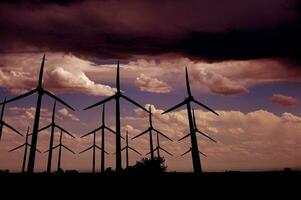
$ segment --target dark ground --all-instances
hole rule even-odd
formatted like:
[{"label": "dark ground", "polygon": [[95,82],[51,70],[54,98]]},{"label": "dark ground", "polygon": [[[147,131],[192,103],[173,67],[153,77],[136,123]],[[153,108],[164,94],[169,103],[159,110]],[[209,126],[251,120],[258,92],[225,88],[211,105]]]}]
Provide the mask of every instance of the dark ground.
[{"label": "dark ground", "polygon": [[8,173],[0,173],[0,179],[1,185],[0,190],[7,191],[12,189],[18,191],[25,189],[26,193],[30,193],[34,187],[36,191],[52,195],[60,191],[72,195],[76,195],[83,192],[87,196],[95,194],[94,192],[98,192],[100,196],[103,193],[114,195],[134,195],[139,193],[145,195],[155,195],[161,193],[177,195],[191,195],[209,193],[214,196],[223,194],[224,195],[237,196],[241,192],[245,195],[256,195],[263,192],[269,195],[281,193],[287,197],[293,194],[301,194],[301,171],[281,171],[259,172],[235,172],[213,173],[204,173],[198,176],[191,173],[172,173],[150,174],[116,174],[112,173],[104,175],[100,174],[80,173],[73,171],[60,174],[49,174],[39,173],[31,175],[30,174]]}]

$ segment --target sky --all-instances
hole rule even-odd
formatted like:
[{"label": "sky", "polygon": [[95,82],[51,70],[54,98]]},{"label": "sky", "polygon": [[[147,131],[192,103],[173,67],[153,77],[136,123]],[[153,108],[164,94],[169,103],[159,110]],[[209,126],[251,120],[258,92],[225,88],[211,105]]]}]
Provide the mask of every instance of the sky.
[{"label": "sky", "polygon": [[[185,82],[185,67],[187,65],[193,97],[220,113],[218,117],[194,104],[196,122],[199,129],[219,141],[215,144],[198,134],[199,149],[208,156],[201,156],[201,163],[204,171],[246,170],[273,170],[288,167],[295,169],[301,169],[301,95],[299,91],[301,87],[301,62],[300,58],[301,46],[301,2],[297,0],[205,0],[201,1],[193,0],[182,1],[174,0],[151,1],[141,0],[60,0],[3,0],[0,4],[0,99],[11,98],[36,87],[40,65],[45,52],[46,57],[43,86],[74,107],[75,112],[57,103],[55,122],[69,131],[77,138],[63,136],[63,142],[77,153],[92,145],[92,137],[80,138],[80,136],[99,126],[101,122],[101,106],[84,111],[84,108],[115,93],[116,70],[117,60],[120,60],[121,90],[128,96],[147,108],[152,106],[154,126],[173,139],[173,143],[160,137],[161,146],[174,155],[170,156],[163,153],[169,171],[192,171],[191,155],[179,156],[190,148],[190,140],[176,141],[189,132],[189,128],[186,108],[182,107],[173,112],[162,115],[163,111],[180,102],[187,96]],[[25,134],[28,126],[32,130],[36,99],[35,95],[6,105],[3,120]],[[23,138],[4,127],[0,148],[0,168],[18,172],[22,166],[23,149],[9,153],[7,151],[25,142]],[[133,137],[148,128],[148,118],[145,112],[125,101],[121,101],[121,120],[122,136],[127,131]],[[74,155],[67,151],[63,151],[62,168],[83,171],[92,171],[92,151]],[[144,136],[130,141],[130,145],[143,154],[142,156],[130,152],[130,164],[133,165],[150,151],[148,136]],[[40,127],[50,124],[53,100],[43,95]],[[106,150],[111,154],[106,157],[106,167],[114,168],[115,136],[107,131],[106,136]],[[115,107],[113,102],[106,104],[106,124],[115,131]],[[50,130],[39,133],[37,148],[45,152],[48,148]],[[45,171],[47,164],[47,153],[37,154],[35,171]],[[57,167],[57,150],[54,154],[53,171]],[[98,151],[97,156],[97,170],[100,170],[100,155]],[[55,134],[55,146],[58,142],[59,133]],[[96,139],[100,145],[100,133]]]}]

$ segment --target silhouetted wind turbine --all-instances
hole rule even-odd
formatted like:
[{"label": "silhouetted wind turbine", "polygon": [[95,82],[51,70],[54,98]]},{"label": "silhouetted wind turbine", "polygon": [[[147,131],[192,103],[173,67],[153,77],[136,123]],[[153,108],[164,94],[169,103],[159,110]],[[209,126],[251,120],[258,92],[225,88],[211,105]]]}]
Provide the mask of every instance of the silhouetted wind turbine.
[{"label": "silhouetted wind turbine", "polygon": [[[12,102],[31,95],[35,93],[39,94],[38,95],[36,107],[35,111],[35,115],[34,122],[32,138],[30,152],[28,164],[28,173],[34,173],[35,155],[37,142],[39,126],[40,114],[42,100],[42,96],[45,94],[52,98],[53,98],[72,110],[74,110],[74,109],[62,100],[50,92],[44,89],[42,85],[43,79],[43,72],[45,60],[45,54],[44,54],[40,70],[38,84],[37,88],[34,89],[26,93],[8,100],[7,99],[6,103]],[[2,102],[0,105],[3,104]]]},{"label": "silhouetted wind turbine", "polygon": [[[196,123],[194,109],[192,109],[194,127],[195,132],[196,132],[206,137],[212,141],[216,143],[218,142],[206,134],[202,132],[197,128]],[[192,134],[190,133],[186,135],[179,139],[178,141],[180,141],[186,138]]]},{"label": "silhouetted wind turbine", "polygon": [[0,140],[1,140],[3,128],[3,126],[5,126],[12,130],[18,134],[22,136],[23,136],[21,133],[10,125],[5,122],[4,121],[3,119],[4,111],[6,103],[6,97],[3,102],[2,104],[1,102],[2,106],[0,118]]},{"label": "silhouetted wind turbine", "polygon": [[[198,129],[196,125],[196,123],[194,109],[192,109],[193,113],[193,119],[195,131],[211,140],[212,141],[216,143],[217,143],[217,141],[207,135],[200,131]],[[183,156],[188,153],[193,149],[191,147],[190,149],[181,155],[182,156]],[[184,139],[190,135],[191,134],[188,134],[178,140],[179,141],[183,140]],[[199,152],[199,153],[206,157],[208,156],[206,155],[200,151]]]},{"label": "silhouetted wind turbine", "polygon": [[[76,153],[74,152],[70,149],[64,145],[63,145],[62,141],[63,129],[60,129],[60,135],[59,144],[54,147],[53,147],[50,149],[49,149],[43,153],[49,152],[49,151],[54,149],[59,148],[58,160],[58,164],[57,171],[59,171],[61,164],[61,155],[62,147],[74,154]],[[73,138],[75,138],[74,136],[68,133],[67,134]]]},{"label": "silhouetted wind turbine", "polygon": [[[157,147],[152,151],[156,151],[157,153],[157,158],[160,158],[160,150],[161,150],[170,155],[170,156],[174,156],[172,154],[160,146],[159,135],[159,133],[157,133]],[[145,154],[147,155],[151,153],[150,151],[149,153]]]},{"label": "silhouetted wind turbine", "polygon": [[[187,153],[192,152],[192,147],[189,147],[191,148],[180,156],[183,156],[187,154]],[[207,155],[198,150],[198,153],[202,154],[203,156],[207,157]]]},{"label": "silhouetted wind turbine", "polygon": [[136,150],[130,146],[128,144],[128,131],[126,131],[126,145],[125,147],[121,149],[121,151],[125,150],[126,152],[126,168],[130,167],[129,166],[129,149],[138,154],[141,155],[141,153],[140,153]]},{"label": "silhouetted wind turbine", "polygon": [[[25,144],[24,142],[22,145],[21,145],[15,148],[8,151],[9,152],[11,152],[23,147],[24,145],[25,147],[23,160],[22,167],[22,171],[20,172],[24,173],[25,172],[25,168],[27,157],[27,149],[29,145],[29,147],[31,146],[28,142],[29,130],[29,126],[26,134]],[[35,150],[40,153],[42,153],[37,149]]]},{"label": "silhouetted wind turbine", "polygon": [[148,112],[144,107],[138,104],[138,103],[126,96],[121,92],[120,85],[119,66],[119,60],[117,64],[117,69],[116,86],[117,90],[115,94],[103,100],[84,109],[85,110],[89,109],[96,106],[100,105],[109,101],[115,99],[116,105],[116,132],[115,130],[116,136],[116,172],[120,172],[122,168],[121,151],[121,141],[120,122],[120,98],[122,98],[139,107],[147,112]]},{"label": "silhouetted wind turbine", "polygon": [[98,131],[101,130],[101,172],[104,172],[105,168],[105,135],[104,137],[105,129],[106,129],[115,134],[116,134],[115,131],[114,131],[107,126],[105,124],[105,104],[103,104],[102,115],[102,122],[101,126],[93,130],[82,136],[80,137],[82,138],[87,136],[91,134],[93,134]]},{"label": "silhouetted wind turbine", "polygon": [[52,150],[54,139],[54,134],[55,128],[57,128],[61,130],[72,137],[74,137],[75,136],[71,135],[72,134],[60,126],[55,123],[55,119],[56,103],[56,99],[54,102],[52,113],[52,120],[50,124],[38,130],[38,132],[40,132],[49,128],[51,128],[50,140],[49,147],[48,157],[47,168],[47,173],[51,173],[52,157],[52,156],[53,148]]},{"label": "silhouetted wind turbine", "polygon": [[[79,154],[83,153],[91,149],[93,149],[93,153],[92,166],[92,172],[95,173],[95,149],[97,148],[103,152],[107,154],[110,154],[103,149],[96,145],[96,131],[93,131],[93,133],[90,133],[93,134],[93,145],[86,149],[80,152]],[[86,137],[87,135],[85,135],[81,137]],[[89,133],[88,136],[89,135],[90,135]],[[102,158],[103,160],[103,157]]]},{"label": "silhouetted wind turbine", "polygon": [[198,174],[202,172],[201,164],[199,154],[198,145],[196,136],[195,132],[196,132],[194,125],[191,111],[191,107],[190,103],[192,102],[197,104],[215,114],[218,115],[216,112],[207,106],[194,99],[194,98],[191,93],[190,87],[188,74],[187,70],[187,66],[185,69],[186,75],[186,85],[188,96],[184,101],[176,105],[162,113],[163,114],[167,113],[180,107],[186,104],[188,117],[189,123],[190,132],[191,144],[191,149],[188,151],[184,153],[184,155],[190,151],[191,151],[192,155],[192,159],[193,163],[194,173]]},{"label": "silhouetted wind turbine", "polygon": [[152,136],[152,131],[154,131],[171,141],[172,141],[171,139],[160,131],[154,128],[152,122],[152,117],[151,106],[149,106],[149,122],[150,126],[146,130],[132,138],[133,139],[137,138],[147,133],[148,131],[149,135],[150,145],[150,150],[151,158],[153,161],[154,157],[154,152]]}]

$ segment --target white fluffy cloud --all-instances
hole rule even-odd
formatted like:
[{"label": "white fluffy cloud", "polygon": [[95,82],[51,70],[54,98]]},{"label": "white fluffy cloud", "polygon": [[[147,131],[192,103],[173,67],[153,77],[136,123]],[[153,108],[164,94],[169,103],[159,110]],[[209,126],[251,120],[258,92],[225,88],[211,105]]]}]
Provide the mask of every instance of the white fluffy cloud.
[{"label": "white fluffy cloud", "polygon": [[56,68],[48,74],[48,76],[46,80],[46,87],[54,91],[59,92],[85,93],[90,95],[105,96],[110,96],[114,94],[115,93],[115,89],[114,89],[109,86],[101,84],[98,84],[93,81],[92,81],[81,71],[68,71],[61,67],[57,67],[59,68]]},{"label": "white fluffy cloud", "polygon": [[[203,164],[205,169],[216,170],[238,170],[269,169],[289,167],[296,168],[301,167],[301,149],[300,142],[301,137],[299,131],[301,127],[301,117],[288,113],[284,113],[279,116],[269,111],[261,110],[245,113],[238,111],[218,111],[219,117],[213,115],[209,112],[205,112],[197,109],[195,113],[198,128],[217,140],[217,144],[213,143],[200,135],[198,135],[199,147],[201,151],[208,155],[206,159],[202,158]],[[154,108],[153,109],[154,126],[161,130],[175,141],[187,134],[189,131],[186,110],[181,110],[162,115],[163,110]],[[191,146],[189,138],[187,140],[172,143],[162,140],[163,144],[172,152],[178,156]],[[127,119],[128,123],[143,124],[147,123],[144,112],[136,109],[137,118]],[[190,156],[183,158],[188,165],[183,166],[178,159],[166,157],[168,162],[178,167],[180,166],[186,169],[191,167]],[[139,129],[144,130],[144,128],[138,126]]]},{"label": "white fluffy cloud", "polygon": [[63,109],[58,110],[58,114],[59,113],[63,116],[68,118],[74,121],[80,121],[79,118],[78,118],[73,114],[69,112],[66,108],[61,108]]},{"label": "white fluffy cloud", "polygon": [[[301,74],[297,71],[289,70],[283,63],[273,60],[230,61],[215,63],[196,62],[187,58],[176,58],[173,56],[165,55],[160,57],[134,58],[127,63],[121,64],[121,72],[122,82],[133,84],[135,80],[135,84],[142,90],[152,92],[169,92],[173,89],[176,90],[180,85],[184,85],[184,67],[187,66],[189,71],[192,88],[199,90],[206,90],[221,95],[233,95],[248,92],[251,85],[268,82],[285,81],[300,81]],[[113,94],[115,89],[101,82],[114,85],[115,82],[116,64],[97,64],[87,60],[70,55],[58,53],[47,53],[46,57],[45,72],[45,86],[54,91],[59,92],[80,92],[92,95],[102,95],[107,96]],[[6,88],[15,93],[21,93],[28,89],[36,86],[39,67],[41,63],[41,54],[4,54],[0,56],[0,80],[1,86]]]},{"label": "white fluffy cloud", "polygon": [[[243,61],[229,61],[214,63],[207,63],[200,61],[194,61],[187,58],[176,58],[173,56],[165,55],[160,59],[151,57],[146,59],[141,59],[133,60],[124,67],[134,76],[138,76],[139,73],[147,74],[148,76],[155,77],[166,82],[173,83],[172,87],[175,88],[180,85],[184,85],[184,67],[187,66],[189,71],[191,86],[198,90],[207,90],[213,93],[221,95],[232,95],[249,92],[249,88],[254,85],[268,82],[291,81],[301,81],[301,75],[299,71],[289,69],[284,63],[275,60],[263,59]],[[124,76],[130,76],[129,73]]]},{"label": "white fluffy cloud", "polygon": [[212,92],[217,94],[226,95],[232,95],[249,92],[249,90],[244,86],[220,74],[208,71],[204,69],[196,70],[195,68],[194,72],[191,73],[193,78],[195,81],[199,82],[200,85],[206,85],[209,89]]},{"label": "white fluffy cloud", "polygon": [[[92,63],[75,57],[71,55],[65,55],[57,53],[47,53],[44,72],[44,86],[48,89],[52,91],[64,93],[84,93],[90,95],[110,96],[115,93],[115,89],[107,85],[97,83],[89,78],[85,73],[85,69],[94,70]],[[0,59],[3,63],[0,69],[0,85],[15,94],[19,94],[36,86],[38,77],[39,68],[41,64],[41,54],[13,54],[11,55],[1,55]],[[100,68],[98,72],[103,71]]]},{"label": "white fluffy cloud", "polygon": [[168,84],[162,81],[157,79],[158,78],[153,78],[148,76],[144,74],[140,74],[140,76],[136,78],[135,83],[135,84],[141,91],[145,91],[155,93],[169,93],[172,89]]},{"label": "white fluffy cloud", "polygon": [[[196,121],[198,128],[218,141],[218,143],[213,143],[200,135],[198,135],[199,149],[209,157],[201,157],[204,170],[215,171],[233,170],[278,169],[286,167],[297,168],[301,166],[301,148],[300,141],[301,117],[290,113],[284,113],[280,116],[268,111],[261,110],[245,113],[238,111],[217,111],[221,116],[216,116],[210,113],[199,110],[195,110]],[[188,127],[187,114],[185,109],[162,115],[163,110],[152,106],[153,118],[153,126],[167,135],[175,141],[171,142],[161,137],[161,146],[175,155],[170,157],[162,152],[166,159],[169,170],[188,171],[192,170],[191,158],[190,153],[184,157],[179,156],[190,147],[190,142],[189,138],[178,143],[177,140],[189,132]],[[1,154],[0,157],[5,160],[12,155],[16,155],[20,160],[15,159],[5,163],[0,163],[0,168],[9,167],[13,169],[20,169],[18,164],[22,158],[22,151],[14,153],[6,153],[9,149],[22,143],[24,138],[8,133],[10,130],[4,129],[4,136],[0,150]],[[27,129],[28,124],[32,124],[32,116],[34,113],[34,108],[29,108],[7,107],[5,120],[23,132]],[[122,135],[125,136],[125,131],[128,130],[130,139],[148,127],[148,121],[147,114],[139,109],[136,109],[134,115],[122,117]],[[64,168],[73,169],[90,169],[90,155],[89,153],[75,157],[67,152],[65,152],[63,164]],[[65,144],[77,152],[91,145],[92,137],[88,137],[82,140],[77,139],[75,140],[67,136],[63,138]],[[143,154],[144,157],[149,150],[149,136],[147,134],[136,140],[130,140],[130,145]],[[109,153],[115,152],[115,136],[108,132],[106,135],[106,149]],[[46,133],[39,136],[38,148],[42,150],[47,150],[49,143],[49,134]],[[41,127],[48,124],[51,117],[51,110],[42,109]],[[37,159],[37,169],[45,169],[46,156],[39,156]],[[64,126],[73,133],[77,133],[80,131],[75,127],[70,125],[68,121],[72,122],[72,120],[64,120]],[[142,158],[138,155],[130,153],[131,165],[136,160]],[[109,166],[114,166],[114,156],[109,156],[107,159]],[[58,113],[58,121],[60,115],[69,115],[62,108]],[[97,141],[99,144],[99,135],[97,135]],[[154,137],[154,145],[156,145],[156,138]]]}]

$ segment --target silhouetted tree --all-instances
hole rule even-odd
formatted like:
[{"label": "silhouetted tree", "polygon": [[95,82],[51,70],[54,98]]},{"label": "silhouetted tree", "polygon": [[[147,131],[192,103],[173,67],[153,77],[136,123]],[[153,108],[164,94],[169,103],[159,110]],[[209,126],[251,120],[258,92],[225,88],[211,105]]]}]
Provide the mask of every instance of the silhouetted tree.
[{"label": "silhouetted tree", "polygon": [[126,170],[128,173],[132,173],[155,174],[166,172],[167,166],[165,166],[165,159],[161,157],[156,157],[153,159],[143,158],[141,161],[137,161],[135,165],[127,168]]},{"label": "silhouetted tree", "polygon": [[63,169],[61,168],[59,168],[56,173],[57,174],[64,174],[65,173]]}]

